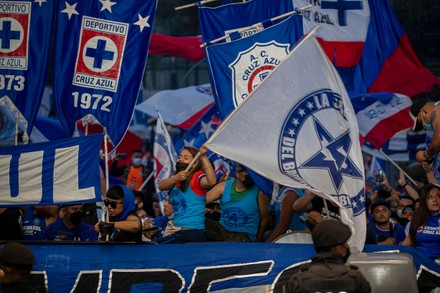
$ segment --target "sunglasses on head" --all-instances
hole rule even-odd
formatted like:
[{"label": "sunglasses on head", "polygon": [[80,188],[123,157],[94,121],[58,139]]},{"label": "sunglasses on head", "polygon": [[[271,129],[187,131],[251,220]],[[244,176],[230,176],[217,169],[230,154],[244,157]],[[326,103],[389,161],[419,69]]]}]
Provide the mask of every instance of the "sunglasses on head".
[{"label": "sunglasses on head", "polygon": [[118,204],[122,204],[124,202],[109,201],[111,200],[106,199],[105,201],[104,199],[104,204],[107,208],[109,206],[114,209],[116,208]]}]

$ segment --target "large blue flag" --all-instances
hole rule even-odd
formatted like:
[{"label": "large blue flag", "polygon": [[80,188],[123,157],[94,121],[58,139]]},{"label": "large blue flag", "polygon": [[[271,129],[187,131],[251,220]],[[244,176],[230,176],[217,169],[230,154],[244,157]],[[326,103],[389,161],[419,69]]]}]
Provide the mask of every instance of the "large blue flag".
[{"label": "large blue flag", "polygon": [[[198,11],[202,34],[202,39],[206,42],[224,36],[226,32],[230,32],[237,29],[253,25],[257,23],[262,22],[288,12],[293,11],[293,6],[292,1],[288,0],[266,1],[268,0],[254,0],[246,2],[228,4],[213,8],[214,7],[205,7],[201,6]],[[252,33],[259,30],[257,29],[247,33]]]},{"label": "large blue flag", "polygon": [[48,66],[53,26],[55,0],[43,1],[28,1],[16,0],[14,1],[0,1],[0,97],[8,96],[26,119],[28,126],[27,133],[31,132],[32,126],[35,118],[38,112],[44,90]]},{"label": "large blue flag", "polygon": [[64,127],[72,133],[75,129],[75,122],[87,115],[92,115],[106,128],[110,138],[114,145],[118,145],[127,129],[134,110],[145,66],[157,0],[148,0],[144,1],[128,0],[116,2],[92,0],[76,2],[69,0],[61,3],[58,9],[54,70],[54,95],[58,115]]},{"label": "large blue flag", "polygon": [[212,87],[222,119],[226,118],[260,83],[287,55],[292,48],[303,35],[302,22],[302,15],[292,15],[281,22],[265,29],[248,37],[241,38],[227,43],[214,44],[206,47],[207,58],[210,69]]},{"label": "large blue flag", "polygon": [[101,194],[99,164],[100,157],[99,153],[103,135],[98,134],[75,138],[64,139],[55,141],[0,148],[0,206],[47,205],[64,203],[87,202],[95,202],[101,200]]}]

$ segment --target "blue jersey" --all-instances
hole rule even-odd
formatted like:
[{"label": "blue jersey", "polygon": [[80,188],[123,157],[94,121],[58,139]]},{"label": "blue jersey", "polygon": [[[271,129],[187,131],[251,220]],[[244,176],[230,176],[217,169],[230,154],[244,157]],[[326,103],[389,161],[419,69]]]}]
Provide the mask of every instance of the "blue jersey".
[{"label": "blue jersey", "polygon": [[435,259],[440,258],[440,216],[431,216],[428,220],[425,225],[420,226],[417,231],[416,238],[416,249],[418,250],[431,259]]},{"label": "blue jersey", "polygon": [[[304,193],[302,189],[285,186],[279,190],[278,194],[274,196],[271,202],[271,210],[274,211],[276,219],[276,226],[280,223],[281,212],[282,208],[282,202],[284,198],[287,191],[292,189],[299,196],[297,197],[302,197]],[[306,227],[306,222],[301,220],[301,213],[294,212],[291,218],[288,229],[292,231],[299,230],[304,230]]]},{"label": "blue jersey", "polygon": [[[258,200],[259,190],[256,186],[239,193],[235,192],[235,180],[227,180],[224,189],[223,193],[220,199],[220,203],[221,215],[219,223],[227,230],[233,232],[240,232],[247,233],[251,240],[255,241],[259,226],[260,217],[260,213],[258,205]],[[244,196],[237,200],[231,199],[231,193],[242,194],[246,193]]]},{"label": "blue jersey", "polygon": [[376,223],[373,223],[373,229],[378,238],[378,242],[382,242],[383,241],[387,238],[392,237],[396,240],[396,244],[400,244],[406,238],[405,229],[404,227],[398,224],[396,224],[390,223],[391,230],[383,230],[377,227]]},{"label": "blue jersey", "polygon": [[34,207],[27,207],[23,216],[22,223],[23,240],[44,240],[46,235],[46,215],[38,212],[34,213]]},{"label": "blue jersey", "polygon": [[55,222],[47,226],[46,237],[47,240],[58,240],[81,241],[94,241],[98,239],[98,236],[93,226],[82,222],[78,225],[72,228],[66,227],[61,218]]},{"label": "blue jersey", "polygon": [[[172,204],[174,211],[174,225],[182,228],[195,229],[205,229],[205,205],[206,192],[201,195],[196,194],[193,190],[193,184],[188,184],[188,185],[185,191],[183,191],[175,186],[172,189],[170,193],[170,203]],[[200,173],[196,172],[191,180],[199,185],[198,180],[199,174]]]}]

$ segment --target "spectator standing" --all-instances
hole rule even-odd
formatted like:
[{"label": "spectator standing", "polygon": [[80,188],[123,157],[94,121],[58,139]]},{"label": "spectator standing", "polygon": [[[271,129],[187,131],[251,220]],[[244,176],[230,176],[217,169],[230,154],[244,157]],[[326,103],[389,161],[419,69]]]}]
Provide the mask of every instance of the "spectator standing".
[{"label": "spectator standing", "polygon": [[59,207],[55,205],[51,206],[36,206],[34,207],[30,206],[25,208],[22,221],[22,229],[24,240],[44,240],[46,236],[46,227],[59,219]]},{"label": "spectator standing", "polygon": [[387,199],[377,198],[371,205],[371,211],[373,219],[373,229],[377,237],[378,243],[376,244],[388,245],[392,245],[399,244],[404,241],[406,236],[404,227],[398,224],[391,221],[390,218],[391,216],[390,203]]}]

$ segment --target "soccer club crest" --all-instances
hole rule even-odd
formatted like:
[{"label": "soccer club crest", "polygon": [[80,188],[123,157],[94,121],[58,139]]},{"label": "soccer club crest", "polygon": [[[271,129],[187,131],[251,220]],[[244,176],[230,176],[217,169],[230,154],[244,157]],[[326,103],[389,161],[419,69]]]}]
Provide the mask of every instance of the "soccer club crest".
[{"label": "soccer club crest", "polygon": [[120,74],[121,66],[129,25],[125,23],[118,22],[89,17],[84,16],[82,22],[81,33],[73,80],[74,85],[90,88],[101,89],[116,92]]},{"label": "soccer club crest", "polygon": [[347,121],[342,97],[328,89],[324,89],[313,93],[299,101],[293,108],[284,122],[281,131],[278,149],[278,159],[280,171],[291,178],[316,190],[320,190],[337,197],[339,202],[349,207],[351,201],[347,194],[358,194],[363,185],[363,173],[358,165],[350,133],[350,129]]},{"label": "soccer club crest", "polygon": [[29,30],[31,11],[31,2],[0,1],[0,69],[23,70],[27,70],[28,64],[28,52]]},{"label": "soccer club crest", "polygon": [[275,69],[278,64],[286,57],[289,52],[290,44],[281,44],[275,41],[273,41],[266,43],[256,43],[251,47],[246,50],[239,53],[237,57],[229,66],[232,71],[232,94],[234,106],[236,109],[262,81],[269,73]]}]

